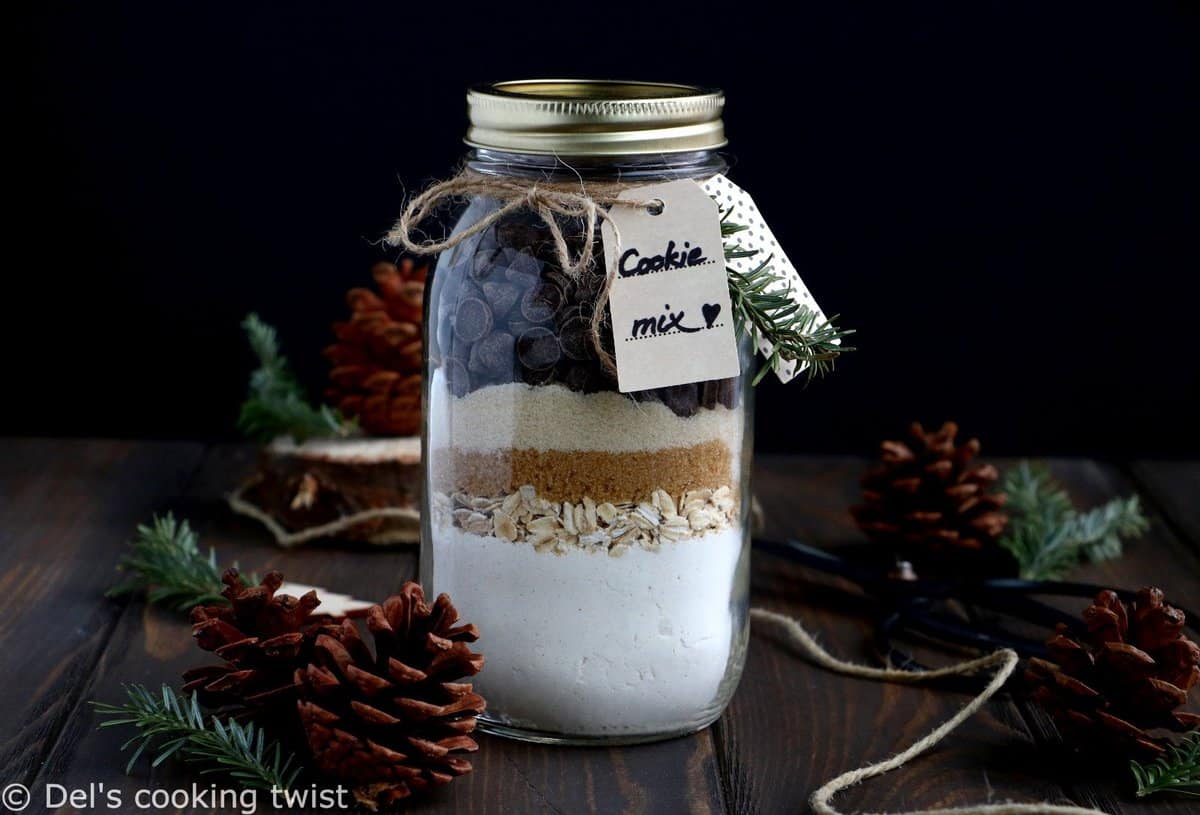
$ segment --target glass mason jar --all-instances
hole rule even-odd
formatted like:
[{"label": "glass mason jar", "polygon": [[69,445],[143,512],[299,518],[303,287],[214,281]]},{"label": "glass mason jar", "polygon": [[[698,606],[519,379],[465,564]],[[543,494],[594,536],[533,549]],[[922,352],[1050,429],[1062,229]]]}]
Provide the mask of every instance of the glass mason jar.
[{"label": "glass mason jar", "polygon": [[[748,633],[751,402],[750,378],[753,350],[746,338],[739,338],[743,376],[624,394],[601,362],[590,326],[605,272],[600,245],[584,247],[582,222],[559,221],[572,257],[592,252],[592,267],[573,274],[565,271],[543,214],[520,208],[442,253],[426,290],[426,356],[423,443],[426,471],[421,557],[422,582],[428,592],[450,594],[464,618],[480,626],[486,667],[474,681],[489,705],[480,727],[510,737],[557,743],[633,743],[692,733],[715,721],[731,698],[744,664]],[[468,170],[481,175],[586,192],[588,185],[656,183],[680,178],[703,180],[723,170],[722,94],[686,86],[598,82],[526,82],[494,85],[471,91]],[[502,201],[482,195],[470,199],[454,230],[459,234],[501,207]],[[612,332],[605,323],[600,347],[612,353]]]}]

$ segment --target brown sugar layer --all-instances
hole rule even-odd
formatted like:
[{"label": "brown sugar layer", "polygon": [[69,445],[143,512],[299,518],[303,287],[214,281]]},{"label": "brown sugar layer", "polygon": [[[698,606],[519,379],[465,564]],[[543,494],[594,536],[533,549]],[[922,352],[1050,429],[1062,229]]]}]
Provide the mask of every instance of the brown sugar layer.
[{"label": "brown sugar layer", "polygon": [[726,484],[736,484],[735,461],[728,446],[722,440],[712,440],[691,446],[667,448],[653,451],[622,452],[509,449],[486,451],[436,451],[431,455],[433,488],[446,494],[461,493],[477,496],[502,496],[510,494],[525,485],[532,485],[539,496],[551,501],[578,501],[586,496],[597,502],[643,501],[659,489],[676,496],[686,491]]}]

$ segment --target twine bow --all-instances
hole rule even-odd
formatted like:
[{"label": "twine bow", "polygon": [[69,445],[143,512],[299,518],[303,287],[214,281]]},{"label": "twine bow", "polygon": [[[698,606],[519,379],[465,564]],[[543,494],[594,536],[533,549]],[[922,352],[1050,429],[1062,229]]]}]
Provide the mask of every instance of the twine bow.
[{"label": "twine bow", "polygon": [[[431,186],[408,202],[399,220],[386,236],[386,241],[419,255],[438,254],[489,228],[507,216],[523,209],[537,213],[546,225],[554,242],[561,269],[574,279],[590,267],[597,222],[606,220],[620,239],[607,207],[647,208],[656,202],[619,198],[620,193],[629,185],[606,183],[593,185],[590,193],[581,183],[577,186],[478,174],[469,170]],[[447,200],[465,196],[487,196],[503,202],[499,208],[442,241],[413,239],[414,232]],[[577,256],[572,257],[557,216],[584,221],[583,247]]]},{"label": "twine bow", "polygon": [[[465,170],[452,178],[435,184],[409,200],[396,224],[385,236],[386,243],[400,246],[417,255],[437,255],[488,229],[509,215],[525,209],[536,213],[546,225],[554,244],[559,265],[569,278],[576,280],[592,267],[596,225],[607,220],[619,255],[620,233],[609,212],[612,206],[647,209],[660,202],[618,197],[629,185],[610,183],[593,184],[589,190],[581,182],[575,185],[485,175]],[[499,208],[442,240],[414,238],[421,224],[449,199],[472,196],[490,197],[502,202]],[[603,369],[611,376],[616,376],[615,359],[601,344],[606,308],[614,278],[611,269],[606,275],[597,296],[590,327],[591,341]],[[559,218],[583,220],[582,248],[573,257],[560,223]]]}]

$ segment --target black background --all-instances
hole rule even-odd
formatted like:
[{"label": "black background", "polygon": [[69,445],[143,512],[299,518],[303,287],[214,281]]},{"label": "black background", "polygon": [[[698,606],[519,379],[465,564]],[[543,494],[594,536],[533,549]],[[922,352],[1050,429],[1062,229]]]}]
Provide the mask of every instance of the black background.
[{"label": "black background", "polygon": [[735,180],[752,192],[820,302],[860,333],[834,377],[808,386],[767,384],[759,392],[759,448],[769,451],[865,451],[915,418],[931,423],[954,417],[993,453],[1200,454],[1196,311],[1198,248],[1197,14],[1192,3],[1067,3],[1023,2],[729,4],[714,18],[705,4],[340,4],[313,2],[225,4],[141,3],[45,3],[9,25],[18,45],[7,107],[6,185],[9,202],[4,303],[4,431],[12,434],[230,437],[250,362],[237,323],[252,308],[279,326],[287,351],[314,392],[324,382],[328,323],[344,315],[343,291],[365,281],[381,250],[375,243],[409,191],[450,172],[462,153],[465,86],[481,80],[555,75],[663,79],[724,87]]}]

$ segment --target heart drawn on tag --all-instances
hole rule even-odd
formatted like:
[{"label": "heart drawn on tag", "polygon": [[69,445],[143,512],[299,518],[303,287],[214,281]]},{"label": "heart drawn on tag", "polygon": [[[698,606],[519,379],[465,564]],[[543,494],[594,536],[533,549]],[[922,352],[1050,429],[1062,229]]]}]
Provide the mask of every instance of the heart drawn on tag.
[{"label": "heart drawn on tag", "polygon": [[707,329],[712,327],[721,310],[721,304],[704,304],[702,308],[702,313],[705,320]]}]

